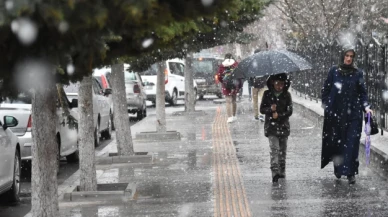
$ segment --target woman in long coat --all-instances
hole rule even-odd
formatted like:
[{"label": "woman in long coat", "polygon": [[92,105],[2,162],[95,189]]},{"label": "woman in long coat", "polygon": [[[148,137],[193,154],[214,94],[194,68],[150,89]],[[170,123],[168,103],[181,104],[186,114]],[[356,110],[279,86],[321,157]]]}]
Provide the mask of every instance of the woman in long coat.
[{"label": "woman in long coat", "polygon": [[354,65],[354,59],[356,54],[354,50],[350,49],[343,52],[342,59],[342,63],[337,66],[333,66],[330,70],[327,78],[322,89],[322,103],[324,107],[324,119],[322,141],[322,149],[321,168],[323,168],[331,161],[333,161],[334,167],[334,173],[337,178],[341,178],[342,175],[347,176],[350,185],[355,183],[355,176],[358,172],[359,163],[358,158],[360,139],[362,131],[363,116],[363,112],[372,112],[369,105],[363,76],[363,72]]}]

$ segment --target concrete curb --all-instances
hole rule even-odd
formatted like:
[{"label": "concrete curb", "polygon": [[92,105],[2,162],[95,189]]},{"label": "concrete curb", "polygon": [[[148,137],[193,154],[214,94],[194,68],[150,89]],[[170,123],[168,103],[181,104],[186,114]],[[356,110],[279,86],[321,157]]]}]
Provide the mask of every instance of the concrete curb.
[{"label": "concrete curb", "polygon": [[170,141],[181,140],[181,136],[179,132],[175,131],[168,131],[163,133],[157,132],[144,132],[136,133],[136,139],[133,141],[147,141],[151,142],[156,141]]},{"label": "concrete curb", "polygon": [[226,100],[224,99],[217,99],[213,100],[213,103],[216,104],[222,104],[226,102]]},{"label": "concrete curb", "polygon": [[121,156],[101,157],[96,157],[96,164],[99,165],[116,164],[129,163],[142,164],[140,163],[147,164],[151,164],[153,160],[152,156],[150,155],[136,155],[134,156]]},{"label": "concrete curb", "polygon": [[[98,191],[92,191],[86,192],[78,191],[79,186],[75,186],[72,191],[64,194],[63,201],[70,202],[96,201],[114,200],[128,201],[133,199],[136,191],[136,183],[110,183],[108,184],[98,184]],[[104,190],[108,188],[110,190]]]},{"label": "concrete curb", "polygon": [[[372,145],[371,144],[370,151],[370,162],[369,167],[379,173],[379,174],[383,176],[388,177],[388,155],[384,152],[378,148]],[[311,120],[313,120],[315,125],[319,126],[323,126],[323,123],[324,117],[311,109],[307,107],[299,102],[293,102],[294,108],[294,110],[299,110],[304,115]],[[360,145],[359,160],[362,164],[366,162],[365,151],[365,137],[362,137],[360,141]],[[373,141],[373,135],[372,138],[372,143]]]}]

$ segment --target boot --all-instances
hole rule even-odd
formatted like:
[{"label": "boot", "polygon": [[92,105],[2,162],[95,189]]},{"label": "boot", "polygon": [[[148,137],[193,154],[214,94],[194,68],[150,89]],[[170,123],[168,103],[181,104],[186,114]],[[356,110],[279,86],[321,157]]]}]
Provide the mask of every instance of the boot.
[{"label": "boot", "polygon": [[272,181],[273,183],[277,183],[279,178],[280,178],[279,175],[280,174],[276,171],[273,171],[272,169]]},{"label": "boot", "polygon": [[348,183],[351,185],[356,183],[356,180],[354,175],[349,175],[348,177],[347,175],[348,181]]}]

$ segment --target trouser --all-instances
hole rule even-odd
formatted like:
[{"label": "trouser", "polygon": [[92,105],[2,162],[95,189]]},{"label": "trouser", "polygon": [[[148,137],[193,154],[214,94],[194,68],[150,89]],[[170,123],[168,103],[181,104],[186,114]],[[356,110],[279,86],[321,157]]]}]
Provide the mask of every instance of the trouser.
[{"label": "trouser", "polygon": [[230,96],[225,96],[226,100],[226,108],[228,117],[231,117],[236,115],[236,95],[228,95]]},{"label": "trouser", "polygon": [[253,101],[253,105],[254,113],[255,117],[258,117],[259,115],[259,96],[260,98],[260,104],[263,97],[263,94],[265,90],[265,88],[252,88]]},{"label": "trouser", "polygon": [[273,178],[276,174],[281,175],[285,175],[286,159],[287,143],[288,137],[283,137],[269,136],[268,139],[269,139],[270,149],[270,167],[272,172],[272,176]]}]

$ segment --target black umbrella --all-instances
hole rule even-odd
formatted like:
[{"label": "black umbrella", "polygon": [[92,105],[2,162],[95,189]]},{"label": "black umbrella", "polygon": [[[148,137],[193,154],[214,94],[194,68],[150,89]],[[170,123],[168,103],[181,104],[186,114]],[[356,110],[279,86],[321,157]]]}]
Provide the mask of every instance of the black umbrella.
[{"label": "black umbrella", "polygon": [[246,58],[240,62],[236,68],[233,73],[235,78],[245,78],[283,73],[287,73],[306,70],[313,68],[305,59],[294,53],[284,50],[271,50],[269,51],[263,51],[252,55]]}]

